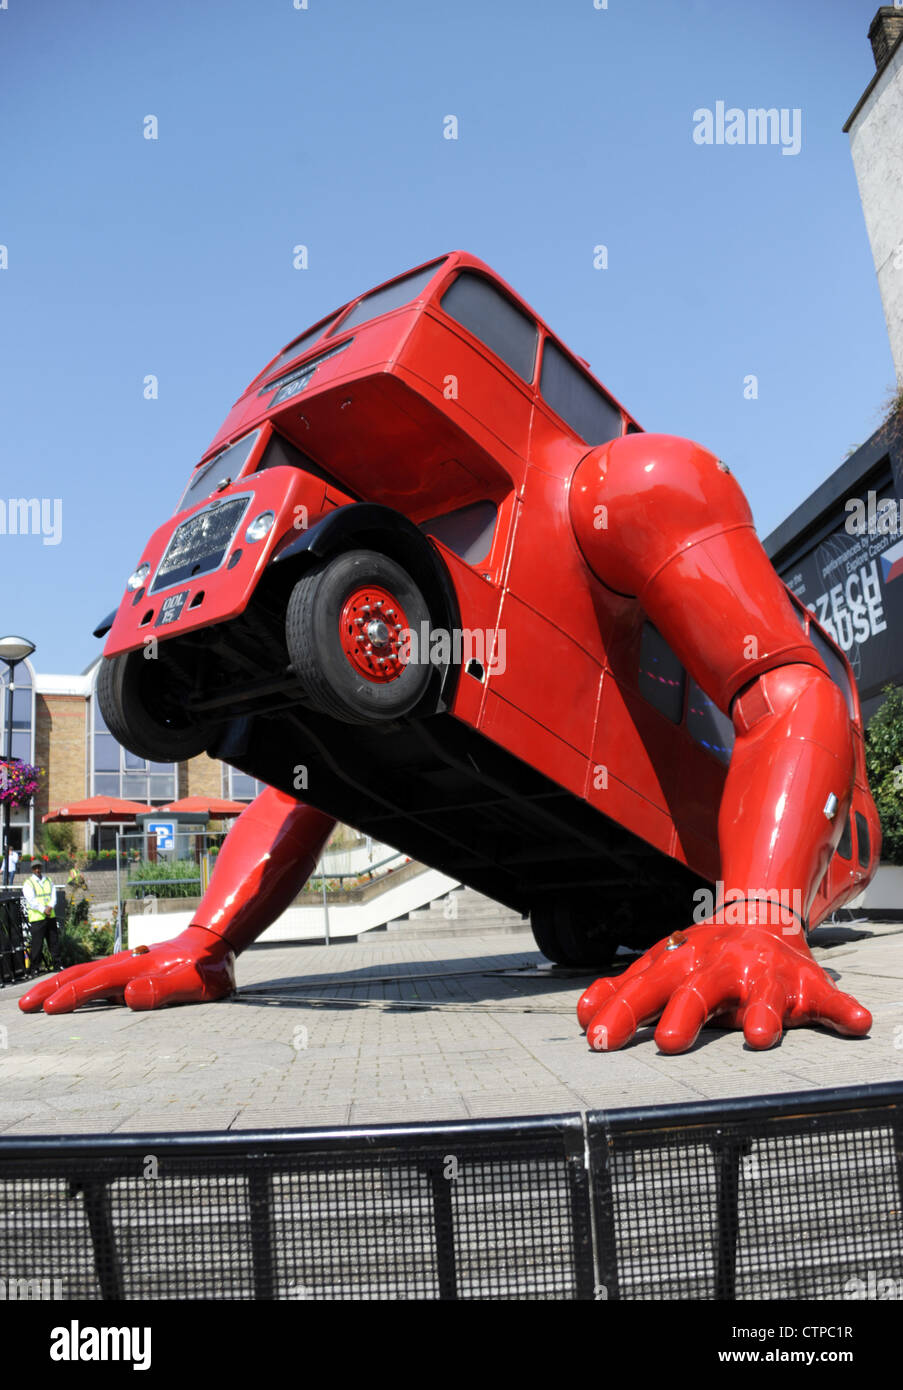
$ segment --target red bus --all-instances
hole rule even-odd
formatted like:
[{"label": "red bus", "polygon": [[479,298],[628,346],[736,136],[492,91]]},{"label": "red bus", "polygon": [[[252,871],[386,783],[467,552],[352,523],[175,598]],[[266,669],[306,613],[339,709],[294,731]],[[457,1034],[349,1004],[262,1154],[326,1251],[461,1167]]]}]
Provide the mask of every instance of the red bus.
[{"label": "red bus", "polygon": [[[178,761],[206,751],[530,916],[540,949],[562,964],[602,964],[617,943],[645,946],[690,920],[695,892],[719,880],[718,811],[734,728],[689,676],[635,601],[611,592],[590,573],[567,513],[569,482],[588,450],[641,427],[514,291],[478,258],[455,251],[361,295],[308,329],[274,357],[236,401],[172,514],[150,537],[116,611],[96,631],[107,638],[97,694],[109,729],[127,748],[154,761]],[[866,783],[858,699],[847,660],[795,599],[800,620],[845,694],[857,747],[856,786],[848,824],[809,915],[812,924],[860,890],[875,869],[877,832]]]}]

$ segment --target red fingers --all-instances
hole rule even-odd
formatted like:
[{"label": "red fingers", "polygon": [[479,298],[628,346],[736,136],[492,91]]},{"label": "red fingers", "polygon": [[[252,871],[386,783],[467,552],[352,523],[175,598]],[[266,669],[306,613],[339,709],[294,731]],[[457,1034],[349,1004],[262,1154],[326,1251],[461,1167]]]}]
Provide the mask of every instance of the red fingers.
[{"label": "red fingers", "polygon": [[623,982],[623,977],[603,977],[595,981],[584,993],[578,1002],[577,1009],[578,1021],[584,1032],[595,1015],[607,999],[616,994]]},{"label": "red fingers", "polygon": [[67,980],[60,975],[58,988],[44,1002],[44,1012],[51,1015],[70,1013],[82,1004],[102,1000],[122,1002],[126,984],[134,977],[138,970],[150,968],[150,956],[134,957],[130,953],[117,955],[81,968],[81,973],[76,977]]},{"label": "red fingers", "polygon": [[750,1047],[757,1050],[765,1050],[774,1046],[782,1038],[784,1021],[790,1004],[787,989],[779,978],[765,977],[756,981],[751,990],[748,1002],[742,1013],[742,1024],[745,1040]]},{"label": "red fingers", "polygon": [[96,966],[90,962],[69,967],[65,970],[40,981],[19,998],[18,1005],[23,1012],[30,1013],[40,1010],[46,999],[54,994],[61,986],[69,983],[85,973],[92,971]]},{"label": "red fingers", "polygon": [[[641,974],[622,983],[615,993],[605,1000],[587,1027],[587,1036],[591,1049],[598,1051],[612,1051],[621,1047],[633,1037],[639,1027],[655,1018],[665,1006],[679,978],[676,968],[661,958]],[[685,967],[692,966],[692,956],[688,954]]]},{"label": "red fingers", "polygon": [[700,1031],[711,1015],[726,1004],[725,985],[720,973],[710,970],[698,970],[675,990],[665,1008],[655,1034],[655,1041],[663,1053],[674,1054],[688,1050],[695,1042]]},{"label": "red fingers", "polygon": [[190,961],[180,962],[134,979],[125,987],[124,1002],[132,1009],[138,1011],[151,1010],[164,1005],[195,1002],[208,1002],[227,996],[234,988],[233,957],[231,953],[226,959],[216,964]]},{"label": "red fingers", "polygon": [[103,1000],[125,1003],[135,1010],[153,1009],[169,1003],[205,1002],[223,998],[234,990],[234,955],[227,942],[206,928],[194,925],[172,940],[72,967],[34,987],[19,1000],[23,1012],[34,1012],[43,1007],[46,1014],[66,1014],[86,1003]]},{"label": "red fingers", "polygon": [[642,1026],[662,1014],[654,1038],[664,1054],[680,1053],[692,1047],[706,1023],[716,1018],[721,1027],[742,1028],[747,1045],[756,1050],[770,1049],[780,1041],[784,1029],[815,1021],[849,1036],[863,1036],[871,1029],[871,1015],[850,995],[840,992],[807,951],[803,960],[799,948],[756,926],[741,925],[724,931],[699,926],[670,939],[673,950],[662,941],[622,976],[597,980],[579,1000],[578,1017],[593,1051],[613,1051],[625,1045]]},{"label": "red fingers", "polygon": [[824,975],[820,990],[812,992],[809,1013],[811,1019],[847,1036],[866,1036],[872,1025],[872,1015],[852,996],[837,990],[828,977]]}]

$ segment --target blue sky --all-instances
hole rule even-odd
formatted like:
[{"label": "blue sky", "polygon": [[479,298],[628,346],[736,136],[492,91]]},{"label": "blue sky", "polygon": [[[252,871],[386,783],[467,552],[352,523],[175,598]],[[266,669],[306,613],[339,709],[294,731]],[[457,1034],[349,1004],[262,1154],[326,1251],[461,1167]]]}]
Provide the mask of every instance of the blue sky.
[{"label": "blue sky", "polygon": [[[482,256],[532,304],[648,428],[694,437],[728,460],[747,492],[763,537],[877,427],[894,372],[844,124],[875,68],[866,34],[877,0],[645,0],[608,0],[607,10],[584,0],[309,0],[305,11],[288,0],[10,0],[0,15],[0,243],[8,248],[8,269],[0,271],[0,495],[62,499],[60,543],[0,534],[0,627],[31,637],[39,671],[81,671],[101,649],[90,630],[116,603],[149,533],[172,512],[190,471],[243,387],[274,352],[307,324],[363,289],[441,251],[461,247]],[[693,142],[693,111],[718,103],[801,110],[801,152],[787,157],[778,146],[701,146]],[[309,247],[309,269],[293,270],[292,247]],[[443,117],[458,116],[459,139],[443,139]],[[159,399],[144,399],[145,375],[158,376]],[[608,247],[608,270],[593,268],[594,246]],[[744,399],[744,377],[758,376],[758,400]],[[158,118],[158,140],[143,138],[145,116]]]}]

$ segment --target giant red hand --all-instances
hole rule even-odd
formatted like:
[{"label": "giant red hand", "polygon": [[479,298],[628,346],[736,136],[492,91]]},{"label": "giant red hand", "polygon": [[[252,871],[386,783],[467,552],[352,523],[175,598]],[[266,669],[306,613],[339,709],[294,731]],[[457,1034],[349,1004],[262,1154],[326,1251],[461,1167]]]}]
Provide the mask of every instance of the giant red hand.
[{"label": "giant red hand", "polygon": [[678,1053],[691,1048],[707,1020],[717,1017],[720,1025],[743,1029],[746,1042],[755,1049],[769,1049],[781,1039],[783,1029],[817,1022],[849,1036],[863,1036],[871,1029],[871,1015],[850,995],[840,992],[811,955],[799,931],[788,937],[779,936],[761,926],[700,924],[654,945],[621,976],[601,978],[586,990],[578,1004],[578,1018],[594,1051],[612,1051],[624,1046],[641,1026],[660,1019],[654,1038],[663,1053]]},{"label": "giant red hand", "polygon": [[214,1001],[227,995],[234,990],[234,954],[226,941],[202,927],[190,926],[173,940],[133,951],[127,950],[93,962],[73,966],[37,984],[19,999],[19,1007],[26,1012],[37,1012],[42,1007],[47,1014],[69,1013],[84,1003],[102,999],[124,1004],[135,1010],[149,1010],[169,1004]]}]

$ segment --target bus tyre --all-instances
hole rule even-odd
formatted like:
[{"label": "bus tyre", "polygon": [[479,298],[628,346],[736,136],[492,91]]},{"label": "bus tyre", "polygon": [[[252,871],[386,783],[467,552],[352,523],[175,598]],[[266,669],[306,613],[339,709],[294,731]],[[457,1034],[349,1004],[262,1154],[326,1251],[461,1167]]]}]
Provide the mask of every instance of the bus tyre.
[{"label": "bus tyre", "polygon": [[590,908],[559,901],[550,901],[535,906],[531,912],[531,927],[539,950],[550,960],[564,966],[594,968],[611,965],[619,942],[617,934],[598,920],[598,916]]},{"label": "bus tyre", "polygon": [[212,745],[218,732],[218,725],[193,719],[178,699],[173,697],[172,673],[162,671],[163,663],[158,660],[145,660],[143,650],[102,659],[96,685],[97,700],[108,730],[118,742],[135,755],[153,762],[178,762],[198,755]]},{"label": "bus tyre", "polygon": [[408,714],[425,695],[432,671],[428,651],[419,650],[418,639],[430,629],[430,613],[425,599],[410,575],[395,561],[379,552],[364,549],[344,552],[320,563],[301,577],[292,591],[286,615],[286,647],[307,706],[347,723],[366,725],[396,720]]}]

